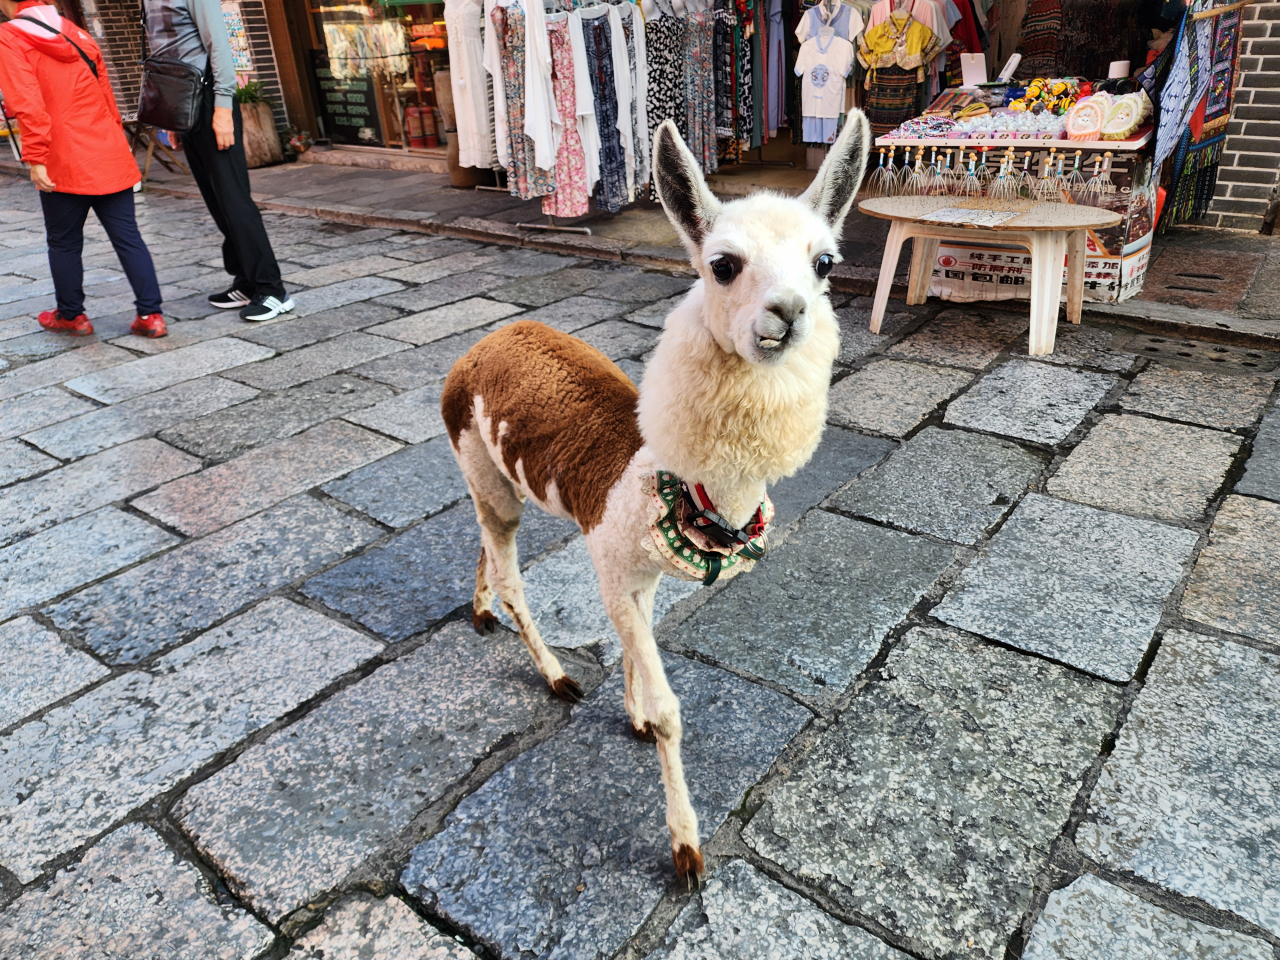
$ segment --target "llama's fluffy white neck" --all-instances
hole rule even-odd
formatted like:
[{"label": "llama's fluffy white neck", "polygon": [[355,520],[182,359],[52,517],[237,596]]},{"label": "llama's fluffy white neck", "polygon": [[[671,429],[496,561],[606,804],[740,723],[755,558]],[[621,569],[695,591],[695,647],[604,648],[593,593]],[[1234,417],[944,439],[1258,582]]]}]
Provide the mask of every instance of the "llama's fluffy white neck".
[{"label": "llama's fluffy white neck", "polygon": [[714,340],[703,318],[704,303],[700,282],[667,319],[663,335],[642,379],[638,412],[641,433],[659,465],[690,483],[702,482],[719,512],[737,527],[748,521],[765,494],[767,485],[794,473],[808,461],[818,444],[825,421],[831,369],[838,350],[838,327],[825,296],[812,307],[814,323],[812,334],[781,363],[764,367],[727,352]]}]

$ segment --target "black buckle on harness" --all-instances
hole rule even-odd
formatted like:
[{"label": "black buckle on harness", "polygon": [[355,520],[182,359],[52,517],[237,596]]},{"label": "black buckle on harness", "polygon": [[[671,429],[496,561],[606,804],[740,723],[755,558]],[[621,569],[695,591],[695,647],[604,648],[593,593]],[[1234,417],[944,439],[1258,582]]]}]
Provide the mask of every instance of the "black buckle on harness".
[{"label": "black buckle on harness", "polygon": [[[693,525],[700,531],[720,545],[729,548],[740,546],[742,554],[753,560],[760,560],[766,552],[762,546],[752,543],[752,537],[745,531],[732,526],[721,516],[712,510],[702,508],[692,495],[687,484],[681,480],[682,497],[691,513]],[[756,519],[758,523],[762,520],[761,510],[757,510]]]}]

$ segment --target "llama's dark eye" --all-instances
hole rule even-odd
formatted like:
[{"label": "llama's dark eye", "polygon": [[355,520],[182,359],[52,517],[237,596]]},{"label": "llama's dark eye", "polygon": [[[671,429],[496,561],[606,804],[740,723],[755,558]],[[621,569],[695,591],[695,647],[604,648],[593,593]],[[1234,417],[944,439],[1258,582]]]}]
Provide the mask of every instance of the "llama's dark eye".
[{"label": "llama's dark eye", "polygon": [[819,257],[815,263],[815,272],[819,278],[826,278],[830,273],[834,266],[834,260],[832,256],[828,254],[824,254]]},{"label": "llama's dark eye", "polygon": [[719,257],[710,262],[710,268],[715,279],[722,284],[728,284],[735,278],[740,268],[738,261],[729,257]]}]

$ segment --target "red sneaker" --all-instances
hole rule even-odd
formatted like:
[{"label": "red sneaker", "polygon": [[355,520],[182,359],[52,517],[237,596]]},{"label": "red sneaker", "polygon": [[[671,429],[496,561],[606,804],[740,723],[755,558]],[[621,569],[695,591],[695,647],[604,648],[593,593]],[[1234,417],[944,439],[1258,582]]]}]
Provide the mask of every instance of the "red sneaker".
[{"label": "red sneaker", "polygon": [[152,338],[159,338],[167,335],[165,320],[160,313],[153,313],[145,317],[137,316],[131,325],[131,332],[136,335]]},{"label": "red sneaker", "polygon": [[82,314],[71,320],[64,319],[56,310],[41,312],[38,317],[38,321],[45,329],[57,332],[63,332],[73,336],[86,336],[94,334],[94,328],[86,315]]}]

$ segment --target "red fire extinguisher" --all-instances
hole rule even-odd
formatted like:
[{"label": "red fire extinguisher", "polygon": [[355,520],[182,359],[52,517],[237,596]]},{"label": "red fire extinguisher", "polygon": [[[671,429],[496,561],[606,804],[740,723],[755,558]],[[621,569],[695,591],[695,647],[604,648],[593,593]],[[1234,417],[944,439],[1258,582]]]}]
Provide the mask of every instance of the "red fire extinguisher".
[{"label": "red fire extinguisher", "polygon": [[436,124],[433,115],[433,108],[429,107],[420,107],[420,116],[426,148],[436,148],[438,145],[438,139],[436,133]]},{"label": "red fire extinguisher", "polygon": [[424,135],[424,126],[422,113],[425,109],[429,115],[429,109],[416,106],[408,106],[406,110],[406,125],[410,148],[421,149],[427,147],[427,141]]}]

